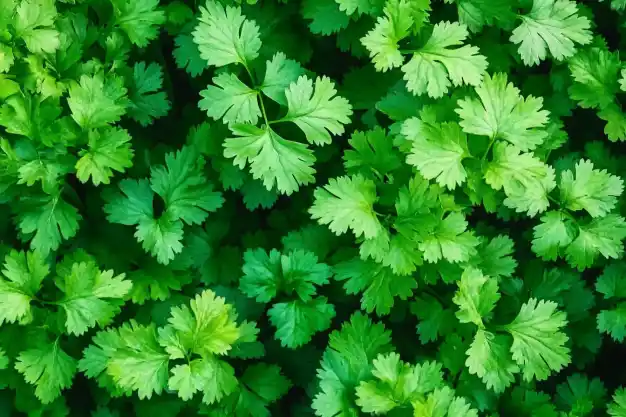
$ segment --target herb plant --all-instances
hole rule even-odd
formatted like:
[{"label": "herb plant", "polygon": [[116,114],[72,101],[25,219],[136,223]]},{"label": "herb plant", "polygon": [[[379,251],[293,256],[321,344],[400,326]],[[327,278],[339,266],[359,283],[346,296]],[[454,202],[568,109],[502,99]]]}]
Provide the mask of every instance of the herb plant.
[{"label": "herb plant", "polygon": [[626,372],[620,361],[626,352],[625,169],[626,114],[622,108],[626,86],[626,69],[619,54],[626,49],[625,0],[257,0],[0,0],[0,415],[38,417],[180,417],[359,416],[422,417],[626,417]]}]

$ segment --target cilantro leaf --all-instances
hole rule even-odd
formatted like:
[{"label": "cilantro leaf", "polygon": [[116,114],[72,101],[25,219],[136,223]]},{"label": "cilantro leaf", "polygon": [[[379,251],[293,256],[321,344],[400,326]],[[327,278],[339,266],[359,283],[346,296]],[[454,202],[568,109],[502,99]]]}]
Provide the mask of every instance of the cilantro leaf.
[{"label": "cilantro leaf", "polygon": [[76,176],[80,181],[84,183],[88,182],[90,178],[95,186],[102,184],[109,184],[114,171],[123,172],[132,166],[132,159],[134,154],[130,144],[131,138],[127,131],[123,129],[111,127],[101,129],[93,129],[88,132],[88,149],[84,149],[79,152],[80,158],[76,163]]},{"label": "cilantro leaf", "polygon": [[609,213],[615,206],[618,198],[621,194],[623,190],[623,181],[619,177],[608,174],[606,170],[596,170],[591,162],[587,160],[580,160],[575,167],[575,177],[573,172],[569,170],[564,171],[561,175],[560,189],[561,199],[566,208],[574,211],[584,209],[593,217],[600,217]]},{"label": "cilantro leaf", "polygon": [[27,48],[33,53],[53,53],[60,47],[60,35],[58,31],[55,27],[55,21],[57,17],[57,12],[54,0],[27,0],[20,2],[17,8],[14,23],[16,35],[24,40]]},{"label": "cilantro leaf", "polygon": [[592,265],[600,254],[606,258],[618,258],[623,251],[623,245],[621,241],[626,237],[626,223],[622,217],[610,214],[605,217],[595,219],[588,223],[579,225],[578,230],[578,235],[566,249],[566,259],[572,266],[582,270]]},{"label": "cilantro leaf", "polygon": [[453,302],[459,306],[459,310],[455,313],[461,323],[473,323],[481,328],[484,327],[484,321],[488,321],[495,306],[500,297],[498,290],[498,283],[496,279],[483,275],[481,271],[470,267],[464,271],[458,283],[458,289],[454,295]]},{"label": "cilantro leaf", "polygon": [[357,14],[358,15],[364,14],[377,15],[382,9],[384,1],[378,0],[336,0],[337,4],[339,5],[339,9],[349,15]]},{"label": "cilantro leaf", "polygon": [[288,295],[296,294],[304,302],[310,301],[316,293],[316,286],[327,284],[332,274],[328,265],[318,262],[317,258],[311,251],[297,250],[283,255],[274,248],[268,255],[263,249],[247,250],[244,256],[245,263],[243,267],[244,274],[240,282],[240,288],[248,297],[255,298],[260,302],[268,302],[281,293]]},{"label": "cilantro leaf", "polygon": [[557,388],[557,396],[556,400],[566,408],[572,409],[571,414],[587,415],[592,412],[595,406],[602,405],[606,400],[606,390],[602,382],[597,377],[590,380],[587,376],[577,373],[567,378],[567,382],[560,384]]},{"label": "cilantro leaf", "polygon": [[78,223],[82,218],[77,209],[62,199],[60,195],[38,196],[26,196],[20,200],[20,208],[17,218],[18,225],[22,233],[29,235],[34,233],[30,245],[34,249],[40,251],[42,255],[46,255],[52,251],[58,249],[62,241],[69,239],[77,233],[78,229]]},{"label": "cilantro leaf", "polygon": [[567,0],[533,0],[533,6],[529,14],[521,16],[522,22],[513,32],[510,39],[512,43],[519,44],[519,52],[523,62],[528,66],[537,65],[546,58],[548,50],[556,60],[561,61],[574,55],[575,51],[575,44],[585,45],[591,42],[592,38],[590,30],[590,23],[588,19],[577,14],[578,10],[575,2]]},{"label": "cilantro leaf", "polygon": [[324,352],[321,362],[321,368],[316,372],[319,380],[319,391],[314,398],[312,407],[320,417],[334,417],[338,415],[358,415],[358,408],[355,402],[354,387],[367,378],[370,374],[371,361],[379,355],[390,352],[391,348],[391,336],[381,323],[374,323],[366,316],[358,312],[351,316],[350,320],[343,323],[341,330],[334,331],[330,334],[328,346]]},{"label": "cilantro leaf", "polygon": [[152,190],[162,197],[166,206],[166,213],[175,218],[180,219],[190,225],[202,223],[208,216],[212,212],[221,207],[224,201],[221,193],[213,190],[213,185],[206,178],[203,172],[204,164],[203,158],[199,156],[193,148],[185,147],[175,153],[170,153],[165,155],[165,166],[161,165],[152,168],[150,182]]},{"label": "cilantro leaf", "polygon": [[129,89],[129,98],[128,115],[144,126],[152,124],[155,119],[165,116],[169,112],[170,105],[165,92],[159,91],[163,84],[163,72],[160,65],[153,63],[146,66],[145,62],[139,62],[134,65],[133,72],[132,86]]},{"label": "cilantro leaf", "polygon": [[157,37],[158,33],[158,26],[165,22],[165,12],[157,9],[159,2],[158,0],[110,0],[113,6],[115,17],[114,23],[121,28],[126,34],[132,43],[140,47],[144,47],[148,45],[149,41]]},{"label": "cilantro leaf", "polygon": [[231,305],[226,303],[224,297],[218,297],[212,290],[205,290],[190,301],[191,309],[185,305],[172,307],[167,326],[159,329],[159,342],[169,354],[171,359],[180,359],[186,357],[186,352],[192,352],[207,358],[213,355],[225,355],[240,336],[239,328],[235,322],[236,314]]},{"label": "cilantro leaf", "polygon": [[434,297],[428,295],[424,295],[416,298],[411,304],[411,311],[419,320],[417,327],[421,343],[425,344],[432,341],[437,341],[440,337],[450,333],[455,322],[454,314],[449,308],[444,308],[440,302]]},{"label": "cilantro leaf", "polygon": [[401,167],[400,157],[393,147],[393,142],[392,138],[387,136],[384,129],[377,127],[375,129],[365,132],[355,131],[348,141],[352,149],[345,150],[343,158],[346,171],[349,175],[360,174],[371,179],[382,178],[385,174],[395,170]]},{"label": "cilantro leaf", "polygon": [[557,310],[557,303],[531,298],[527,303],[523,304],[517,317],[509,324],[504,327],[513,337],[511,348],[512,358],[521,368],[524,379],[528,381],[533,379],[544,380],[550,375],[551,371],[558,371],[571,362],[570,349],[565,344],[569,338],[561,329],[567,325],[566,314]]},{"label": "cilantro leaf", "polygon": [[511,5],[510,0],[458,0],[458,9],[459,21],[467,26],[470,31],[476,33],[481,31],[484,26],[501,25],[506,25],[512,22],[515,18]]},{"label": "cilantro leaf", "polygon": [[504,203],[507,207],[514,209],[518,212],[526,212],[532,217],[539,213],[544,211],[549,207],[548,194],[556,186],[554,169],[541,161],[531,153],[520,153],[519,149],[510,145],[496,143],[493,150],[494,158],[488,165],[484,176],[487,183],[496,190],[504,189],[506,196]]},{"label": "cilantro leaf", "polygon": [[304,71],[298,62],[287,58],[282,52],[277,52],[270,60],[266,62],[266,69],[263,81],[260,90],[267,96],[278,103],[284,106],[288,105],[286,94],[286,89],[293,83],[297,81]]},{"label": "cilantro leaf", "polygon": [[328,77],[318,77],[313,86],[313,81],[304,76],[300,76],[295,82],[291,83],[285,91],[288,111],[284,118],[278,121],[292,121],[304,132],[307,142],[318,145],[323,145],[332,143],[331,135],[339,135],[344,133],[344,125],[350,123],[350,117],[352,113],[352,108],[349,102],[344,98],[336,95],[336,91],[333,83]]},{"label": "cilantro leaf", "polygon": [[315,34],[330,35],[348,27],[351,18],[345,13],[340,10],[338,5],[335,0],[304,0],[302,4],[302,13],[304,18],[310,20],[309,25],[310,31]]},{"label": "cilantro leaf", "polygon": [[71,84],[69,88],[69,96],[67,100],[68,105],[72,113],[72,118],[84,129],[91,129],[105,127],[109,124],[119,121],[121,116],[125,114],[128,103],[126,95],[127,91],[121,79],[116,77],[105,77],[101,74],[97,74],[93,76],[84,75],[80,77],[80,82]]},{"label": "cilantro leaf", "polygon": [[35,394],[42,403],[48,404],[55,400],[61,393],[62,389],[69,388],[76,371],[76,360],[63,351],[59,344],[61,342],[57,339],[54,343],[46,343],[40,346],[21,352],[17,358],[15,365],[15,369],[20,373],[24,375],[24,379],[30,384],[36,385]]},{"label": "cilantro leaf", "polygon": [[626,415],[626,389],[622,388],[618,388],[615,392],[612,398],[613,402],[608,406],[608,414],[614,417],[622,417]]},{"label": "cilantro leaf", "polygon": [[470,259],[469,264],[483,271],[484,274],[493,277],[511,277],[517,265],[517,261],[511,256],[514,251],[514,244],[510,237],[504,235],[500,235],[493,238],[487,243],[486,238],[477,249],[477,255]]},{"label": "cilantro leaf", "polygon": [[220,67],[234,63],[239,63],[247,66],[258,56],[261,45],[258,26],[254,21],[246,19],[242,14],[240,7],[224,6],[216,1],[208,0],[204,7],[200,7],[201,14],[193,34],[194,41],[198,46],[201,58],[207,61],[208,65]]},{"label": "cilantro leaf", "polygon": [[49,272],[49,268],[44,259],[39,252],[19,252],[14,250],[5,256],[4,268],[0,277],[0,324],[5,322],[12,323],[20,320],[28,320],[31,314],[31,302],[41,287],[43,281]]},{"label": "cilantro leaf", "polygon": [[398,43],[410,34],[410,30],[414,23],[410,12],[411,8],[410,2],[405,0],[391,0],[386,2],[384,9],[384,16],[378,17],[375,27],[361,39],[362,44],[366,47],[377,71],[385,71],[401,66],[404,61],[404,57],[400,51]]},{"label": "cilantro leaf", "polygon": [[199,103],[200,109],[206,111],[208,116],[218,120],[223,119],[227,123],[249,123],[256,124],[261,114],[258,101],[258,92],[245,85],[235,74],[223,73],[212,79],[215,86],[210,85],[200,93],[203,98]]},{"label": "cilantro leaf", "polygon": [[571,98],[577,101],[580,106],[584,108],[603,108],[614,102],[617,93],[619,89],[618,80],[618,75],[621,65],[618,55],[607,50],[596,47],[583,49],[569,60],[568,65],[574,82],[573,82],[568,91]]},{"label": "cilantro leaf", "polygon": [[473,234],[473,232],[467,230],[468,223],[462,213],[449,213],[445,218],[441,219],[430,235],[423,240],[419,245],[420,250],[424,251],[424,259],[428,262],[433,263],[443,259],[453,263],[466,261],[477,252],[475,248],[479,245],[479,241]]},{"label": "cilantro leaf", "polygon": [[131,290],[132,282],[124,279],[126,274],[114,275],[113,270],[100,271],[95,264],[82,262],[73,265],[68,275],[59,277],[55,280],[58,287],[66,294],[58,303],[64,310],[66,314],[65,326],[68,334],[80,335],[86,332],[89,328],[94,327],[96,323],[102,327],[110,323],[119,308],[113,299],[121,299]]},{"label": "cilantro leaf", "polygon": [[519,366],[511,359],[509,351],[511,347],[511,343],[506,336],[493,333],[479,328],[467,352],[467,358],[465,364],[468,368],[470,373],[478,376],[484,382],[488,389],[492,389],[495,393],[501,393],[514,382],[516,373],[519,372]]},{"label": "cilantro leaf", "polygon": [[564,254],[564,249],[574,240],[575,234],[575,230],[570,223],[569,219],[564,213],[557,211],[549,211],[540,218],[541,223],[534,227],[532,246],[532,250],[538,255],[546,260],[556,260],[559,256]]},{"label": "cilantro leaf", "polygon": [[346,281],[344,287],[347,294],[356,294],[363,292],[361,300],[361,307],[369,313],[375,311],[379,316],[388,314],[393,306],[395,297],[405,300],[413,294],[413,290],[417,287],[417,281],[411,276],[402,276],[394,274],[391,269],[371,261],[364,261],[358,258],[340,263],[334,268],[335,278],[340,281]]},{"label": "cilantro leaf", "polygon": [[418,400],[413,403],[414,415],[429,417],[433,417],[446,416],[450,417],[454,416],[463,417],[478,417],[478,412],[469,405],[463,397],[454,397],[454,392],[448,387],[436,388],[433,392],[428,394],[424,400]]},{"label": "cilantro leaf", "polygon": [[328,184],[322,188],[317,188],[314,193],[315,200],[309,211],[313,219],[322,224],[328,225],[330,230],[338,235],[345,233],[351,228],[357,238],[362,235],[367,239],[374,238],[381,232],[382,226],[378,219],[373,206],[377,199],[374,182],[359,175],[350,177],[341,177],[334,179],[330,179]]},{"label": "cilantro leaf", "polygon": [[232,163],[242,169],[250,162],[250,171],[254,179],[262,180],[264,186],[269,190],[275,187],[282,193],[290,195],[301,187],[314,181],[313,175],[315,171],[312,166],[315,160],[314,155],[307,145],[293,141],[285,140],[269,127],[260,128],[245,124],[234,124],[230,128],[236,137],[226,139],[224,143],[224,157],[234,159]]},{"label": "cilantro leaf", "polygon": [[[421,95],[427,93],[430,97],[437,98],[442,97],[449,89],[451,85],[458,86],[465,84],[475,86],[481,85],[487,66],[487,61],[485,57],[480,55],[478,47],[462,44],[469,34],[466,26],[459,23],[442,22],[435,25],[431,36],[423,47],[416,50],[410,60],[401,67],[407,84],[407,89],[416,95]],[[449,47],[464,45],[456,50]]]},{"label": "cilantro leaf", "polygon": [[411,153],[407,156],[407,163],[416,166],[420,173],[427,179],[434,179],[442,186],[452,190],[464,182],[467,175],[462,163],[463,158],[470,156],[467,144],[467,137],[458,124],[453,122],[445,123],[428,123],[416,118],[412,118],[405,121],[402,127],[402,134],[408,138],[412,143]]},{"label": "cilantro leaf", "polygon": [[441,365],[435,362],[426,362],[413,367],[401,361],[398,353],[381,354],[373,360],[373,366],[372,375],[377,379],[373,381],[361,381],[356,390],[357,398],[356,402],[364,412],[378,414],[387,413],[397,407],[408,405],[411,401],[420,396],[443,386],[443,375],[441,371]]},{"label": "cilantro leaf", "polygon": [[281,345],[293,349],[297,348],[309,342],[314,334],[329,328],[335,315],[335,310],[333,305],[328,303],[326,297],[317,297],[305,302],[298,300],[274,304],[268,311],[269,320],[276,329],[275,338],[281,341]]},{"label": "cilantro leaf", "polygon": [[506,74],[498,73],[491,77],[487,75],[482,84],[475,89],[479,99],[465,98],[458,101],[458,107],[456,111],[461,119],[460,124],[466,133],[487,136],[492,140],[497,138],[502,139],[523,151],[533,150],[544,141],[548,134],[543,128],[547,124],[549,112],[542,109],[544,99],[528,96],[525,100],[520,92],[512,83],[508,83]]},{"label": "cilantro leaf", "polygon": [[184,31],[175,38],[175,44],[176,46],[173,53],[178,68],[183,69],[193,77],[197,77],[203,73],[208,65],[206,61],[201,57],[197,46],[191,34],[191,31]]}]

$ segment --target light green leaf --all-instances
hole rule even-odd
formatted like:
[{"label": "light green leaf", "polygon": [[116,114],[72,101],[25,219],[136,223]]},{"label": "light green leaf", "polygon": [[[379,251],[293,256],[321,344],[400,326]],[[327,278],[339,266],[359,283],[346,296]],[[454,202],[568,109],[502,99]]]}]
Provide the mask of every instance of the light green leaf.
[{"label": "light green leaf", "polygon": [[479,328],[467,352],[467,358],[465,364],[468,368],[469,372],[478,376],[486,384],[487,388],[492,390],[497,393],[501,393],[514,382],[516,373],[519,372],[519,368],[515,362],[511,359],[510,349],[511,343],[506,336],[496,334]]},{"label": "light green leaf", "polygon": [[283,194],[290,195],[302,186],[313,182],[315,171],[312,166],[315,160],[313,152],[304,144],[284,139],[269,127],[260,128],[250,125],[236,124],[230,127],[236,137],[226,139],[224,143],[224,157],[234,159],[232,163],[242,169],[249,163],[251,173],[254,179],[262,180],[264,186],[269,190],[275,187]]},{"label": "light green leaf", "polygon": [[242,82],[236,75],[227,73],[222,73],[212,79],[215,85],[209,85],[206,89],[201,91],[202,100],[198,104],[200,109],[206,111],[208,116],[218,120],[223,119],[227,123],[247,123],[256,124],[261,114],[258,101],[258,92],[252,89]]},{"label": "light green leaf", "polygon": [[424,259],[428,262],[433,263],[443,259],[453,263],[464,262],[470,259],[476,252],[476,248],[480,242],[474,235],[472,231],[467,230],[468,224],[463,214],[455,212],[449,214],[443,218],[435,228],[419,245],[420,250],[424,251]]},{"label": "light green leaf", "polygon": [[31,310],[30,303],[40,289],[43,281],[49,272],[49,267],[39,252],[20,252],[12,250],[5,258],[4,268],[0,277],[0,325],[6,322],[11,323],[21,320],[28,320],[31,315]]},{"label": "light green leaf", "polygon": [[578,235],[570,245],[566,248],[566,257],[569,264],[581,270],[593,265],[599,254],[606,258],[618,259],[624,251],[622,241],[626,236],[626,223],[622,217],[612,214],[605,217],[595,219],[587,224],[579,225],[578,230]]},{"label": "light green leaf", "polygon": [[575,44],[585,45],[591,42],[592,38],[589,19],[578,15],[577,3],[567,0],[534,0],[530,13],[526,15],[521,15],[522,22],[512,33],[510,41],[516,44],[520,44],[519,51],[523,62],[528,66],[538,65],[542,60],[546,59],[548,50],[557,61],[561,61],[574,55],[575,51]]},{"label": "light green leaf", "polygon": [[[469,34],[466,26],[459,23],[442,22],[435,25],[431,36],[423,47],[416,50],[410,60],[401,67],[407,84],[407,89],[416,95],[422,95],[426,93],[433,98],[440,98],[449,90],[450,86],[459,86],[464,84],[477,86],[481,83],[487,68],[487,61],[485,57],[480,55],[478,47],[462,44]],[[461,48],[451,49],[450,47],[461,45]]]},{"label": "light green leaf", "polygon": [[349,124],[352,113],[352,107],[346,98],[338,96],[333,82],[327,77],[318,77],[313,86],[313,81],[304,76],[300,76],[297,80],[289,85],[285,92],[288,108],[287,115],[279,121],[292,121],[304,132],[307,142],[321,146],[332,142],[331,135],[340,135],[344,133],[344,125]]},{"label": "light green leaf", "polygon": [[483,275],[481,271],[475,268],[469,267],[463,273],[460,280],[457,282],[458,288],[452,301],[460,307],[456,314],[461,323],[473,323],[482,328],[484,327],[484,321],[489,321],[492,312],[496,304],[500,297],[498,290],[498,282],[496,279]]},{"label": "light green leaf", "polygon": [[287,102],[285,90],[303,74],[304,70],[297,61],[289,59],[281,52],[277,52],[270,60],[266,62],[266,69],[264,79],[260,89],[264,94],[283,106],[287,106]]},{"label": "light green leaf", "polygon": [[258,56],[261,45],[259,34],[259,28],[254,21],[246,19],[242,14],[240,7],[225,6],[213,0],[208,0],[204,7],[200,7],[201,14],[198,20],[199,22],[193,33],[194,42],[198,45],[201,57],[207,61],[208,65],[220,67],[234,63],[239,63],[247,66]]},{"label": "light green leaf", "polygon": [[282,346],[294,349],[304,345],[309,342],[314,334],[328,329],[335,314],[335,310],[333,305],[328,303],[326,297],[318,297],[306,302],[298,300],[274,304],[269,310],[267,314],[271,323],[276,329],[275,339],[280,340]]},{"label": "light green leaf", "polygon": [[90,178],[95,186],[102,184],[109,184],[114,171],[123,172],[132,166],[133,151],[130,144],[131,138],[127,131],[123,129],[110,127],[99,130],[93,129],[88,132],[88,149],[79,150],[80,159],[76,163],[76,176],[81,182],[86,183]]}]

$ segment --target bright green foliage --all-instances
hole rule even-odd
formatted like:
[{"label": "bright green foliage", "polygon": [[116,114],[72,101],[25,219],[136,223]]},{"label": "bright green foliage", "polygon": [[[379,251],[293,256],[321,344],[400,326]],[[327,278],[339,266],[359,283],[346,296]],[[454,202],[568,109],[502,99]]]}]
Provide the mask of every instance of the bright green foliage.
[{"label": "bright green foliage", "polygon": [[318,188],[315,192],[315,201],[310,210],[313,219],[317,219],[319,223],[329,225],[330,230],[339,235],[345,233],[351,228],[357,238],[362,235],[366,238],[375,238],[381,231],[381,226],[373,207],[376,200],[375,183],[359,175],[351,177],[342,177],[330,180],[324,188]]},{"label": "bright green foliage", "polygon": [[[207,217],[210,211],[214,211],[224,203],[220,193],[215,191],[202,172],[204,162],[192,148],[187,147],[175,154],[171,153],[165,156],[166,166],[159,165],[152,168],[150,181],[125,179],[119,183],[120,192],[111,190],[105,194],[106,205],[104,209],[109,220],[114,223],[137,226],[135,236],[142,245],[145,251],[151,253],[161,264],[168,264],[176,254],[182,252],[183,223],[190,225],[202,223]],[[165,210],[161,216],[156,219],[153,207],[154,198],[161,198],[165,205]]]},{"label": "bright green foliage", "polygon": [[533,0],[532,10],[526,15],[521,16],[522,23],[512,32],[511,42],[519,44],[519,52],[525,65],[536,65],[546,59],[548,51],[554,59],[560,61],[575,54],[575,44],[585,45],[591,42],[590,23],[586,17],[579,16],[576,3],[569,0]]},{"label": "bright green foliage", "polygon": [[63,351],[59,345],[59,339],[54,342],[42,344],[41,346],[21,352],[17,359],[15,369],[22,374],[26,382],[36,385],[35,394],[42,403],[47,404],[51,402],[58,397],[62,389],[69,387],[76,372],[76,360]]},{"label": "bright green foliage", "polygon": [[121,299],[131,290],[132,282],[125,280],[124,273],[115,277],[112,270],[100,271],[94,263],[74,263],[69,274],[57,278],[56,284],[66,295],[59,301],[59,305],[63,308],[67,316],[65,325],[68,333],[78,335],[85,333],[89,328],[99,324],[101,328],[110,323],[117,312],[117,307],[110,299]]},{"label": "bright green foliage", "polygon": [[291,298],[291,301],[274,304],[268,311],[269,320],[276,329],[276,339],[280,340],[283,345],[292,348],[296,348],[310,341],[314,334],[329,328],[332,319],[335,315],[334,305],[328,303],[326,297],[316,297],[317,287],[328,283],[332,273],[327,264],[319,263],[317,257],[311,252],[300,250],[296,250],[285,255],[274,249],[269,254],[261,249],[247,251],[244,256],[245,262],[243,269],[244,275],[240,282],[240,290],[249,297],[254,298],[258,301],[267,303],[281,294]]},{"label": "bright green foliage", "polygon": [[201,0],[0,0],[0,313],[0,416],[47,417],[269,417],[273,416],[324,417],[579,417],[626,416],[621,360],[626,336],[624,153],[619,142],[626,141],[625,0]]},{"label": "bright green foliage", "polygon": [[42,282],[49,273],[49,268],[40,253],[36,252],[21,252],[13,251],[6,256],[0,280],[0,324],[5,322],[12,323],[19,320],[30,321],[31,311],[31,302],[41,287]]},{"label": "bright green foliage", "polygon": [[459,101],[459,107],[456,111],[462,119],[460,123],[464,131],[471,134],[487,136],[492,140],[501,139],[517,147],[522,151],[532,150],[542,143],[548,134],[542,128],[547,124],[549,112],[542,110],[543,99],[530,96],[525,99],[521,96],[519,91],[513,84],[509,83],[505,74],[498,73],[491,77],[487,76],[482,84],[475,89],[479,99],[463,99]]}]

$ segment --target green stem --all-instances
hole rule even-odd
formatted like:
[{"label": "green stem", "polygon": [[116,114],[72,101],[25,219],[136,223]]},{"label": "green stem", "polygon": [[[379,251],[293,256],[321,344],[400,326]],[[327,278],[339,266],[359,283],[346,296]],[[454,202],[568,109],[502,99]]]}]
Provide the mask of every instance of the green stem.
[{"label": "green stem", "polygon": [[487,148],[481,158],[481,162],[485,160],[490,150],[494,144],[496,139],[495,135],[494,137],[491,138]]}]

